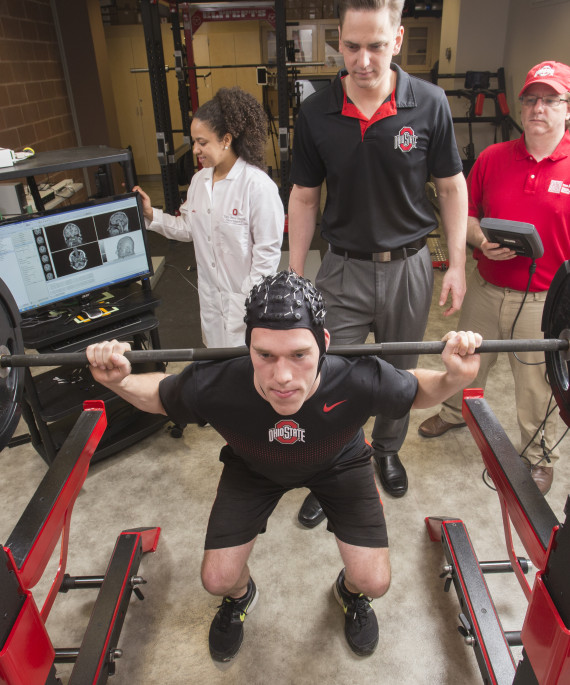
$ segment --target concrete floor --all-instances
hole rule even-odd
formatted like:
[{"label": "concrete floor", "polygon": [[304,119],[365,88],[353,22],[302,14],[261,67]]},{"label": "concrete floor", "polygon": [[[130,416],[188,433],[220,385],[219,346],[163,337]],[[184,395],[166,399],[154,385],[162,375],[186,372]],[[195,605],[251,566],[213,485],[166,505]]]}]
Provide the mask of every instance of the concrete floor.
[{"label": "concrete floor", "polygon": [[[210,660],[207,643],[209,626],[220,601],[201,588],[200,565],[207,519],[221,469],[218,454],[225,441],[210,427],[189,426],[177,441],[165,429],[115,456],[93,465],[73,511],[67,571],[73,575],[103,574],[119,532],[130,527],[161,526],[162,532],[156,553],[144,556],[139,571],[149,583],[143,588],[145,602],[132,598],[119,644],[124,653],[110,682],[115,685],[200,684],[304,685],[357,683],[468,685],[482,682],[473,651],[457,633],[459,606],[454,589],[445,595],[440,575],[445,558],[440,544],[429,542],[423,519],[430,514],[458,517],[465,522],[480,561],[507,558],[497,495],[482,482],[482,458],[467,428],[455,430],[438,439],[426,440],[417,435],[417,427],[433,410],[413,411],[408,437],[400,455],[409,473],[410,491],[401,499],[383,497],[390,539],[393,580],[387,596],[373,602],[380,624],[380,643],[373,657],[359,659],[346,645],[343,633],[343,616],[330,591],[342,563],[334,540],[323,524],[311,531],[300,527],[295,517],[307,491],[295,490],[284,497],[256,545],[249,565],[261,595],[254,612],[246,619],[244,645],[234,661],[223,666]],[[5,541],[48,467],[28,444],[0,452],[0,502],[0,538]],[[46,624],[55,647],[79,646],[95,598],[92,590],[59,595]],[[527,604],[514,576],[486,577],[505,630],[520,630]],[[508,361],[502,358],[485,395],[515,445],[519,435],[513,405],[513,387]],[[570,439],[562,443],[563,458],[547,500],[560,521],[570,485]],[[436,284],[426,340],[439,339],[458,319],[443,319],[437,303],[443,273],[436,271]],[[422,356],[421,366],[439,368],[439,357]],[[42,580],[35,594],[40,605],[50,584]],[[65,685],[72,666],[60,665],[57,672]],[[51,560],[49,570],[53,576],[57,559]],[[372,423],[365,428],[369,438]]]}]

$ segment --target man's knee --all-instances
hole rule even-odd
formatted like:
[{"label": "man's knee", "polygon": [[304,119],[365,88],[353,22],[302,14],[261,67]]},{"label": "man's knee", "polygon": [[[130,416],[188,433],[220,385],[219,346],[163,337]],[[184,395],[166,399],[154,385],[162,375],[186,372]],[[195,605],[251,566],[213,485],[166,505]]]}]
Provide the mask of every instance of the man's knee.
[{"label": "man's knee", "polygon": [[352,566],[347,564],[346,568],[345,583],[348,583],[347,589],[354,592],[358,591],[371,598],[378,598],[384,595],[388,591],[390,584],[391,574],[389,558],[387,552],[373,563],[358,563]]},{"label": "man's knee", "polygon": [[376,571],[360,578],[356,584],[358,590],[368,597],[373,598],[378,598],[384,595],[389,590],[391,576],[390,575],[390,569],[389,568]]},{"label": "man's knee", "polygon": [[248,558],[255,540],[245,545],[234,547],[219,549],[206,550],[203,557],[201,575],[204,588],[213,595],[225,595],[234,590],[242,584],[246,573]]},{"label": "man's knee", "polygon": [[212,555],[207,551],[202,562],[201,575],[202,583],[205,589],[210,593],[214,595],[225,595],[235,586],[239,579],[242,569],[228,563],[223,559],[223,555],[218,554]]}]

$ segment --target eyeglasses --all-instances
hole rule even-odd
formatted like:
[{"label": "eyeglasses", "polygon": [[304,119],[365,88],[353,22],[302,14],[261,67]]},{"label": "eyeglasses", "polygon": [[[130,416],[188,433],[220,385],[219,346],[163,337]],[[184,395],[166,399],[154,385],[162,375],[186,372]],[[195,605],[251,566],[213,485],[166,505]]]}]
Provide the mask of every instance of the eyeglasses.
[{"label": "eyeglasses", "polygon": [[539,99],[540,99],[545,107],[554,108],[558,108],[562,102],[568,102],[568,100],[559,97],[551,96],[545,96],[543,97],[531,95],[522,95],[519,99],[523,106],[528,107],[534,107]]}]

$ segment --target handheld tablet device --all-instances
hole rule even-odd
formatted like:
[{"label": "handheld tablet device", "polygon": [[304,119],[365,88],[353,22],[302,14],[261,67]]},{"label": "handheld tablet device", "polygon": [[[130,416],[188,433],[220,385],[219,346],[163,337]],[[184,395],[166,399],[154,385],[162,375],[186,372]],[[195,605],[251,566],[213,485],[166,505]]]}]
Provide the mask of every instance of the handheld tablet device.
[{"label": "handheld tablet device", "polygon": [[517,255],[529,257],[535,259],[541,257],[544,252],[542,241],[534,225],[528,223],[499,219],[487,218],[483,218],[480,222],[481,229],[485,237],[489,242],[498,243],[503,247],[509,248],[515,251]]}]

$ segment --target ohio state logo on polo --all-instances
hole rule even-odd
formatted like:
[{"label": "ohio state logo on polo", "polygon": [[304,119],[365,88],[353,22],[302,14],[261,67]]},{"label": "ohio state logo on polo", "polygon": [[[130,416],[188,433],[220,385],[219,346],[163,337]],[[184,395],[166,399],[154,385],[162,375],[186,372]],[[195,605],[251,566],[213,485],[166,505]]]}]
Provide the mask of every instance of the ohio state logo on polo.
[{"label": "ohio state logo on polo", "polygon": [[402,127],[399,132],[399,134],[394,137],[394,149],[400,148],[403,152],[407,152],[412,149],[417,147],[417,137],[411,127]]},{"label": "ohio state logo on polo", "polygon": [[289,445],[298,442],[305,442],[305,429],[299,427],[299,426],[294,420],[284,419],[277,422],[274,427],[269,429],[269,442],[277,441],[282,444]]}]

